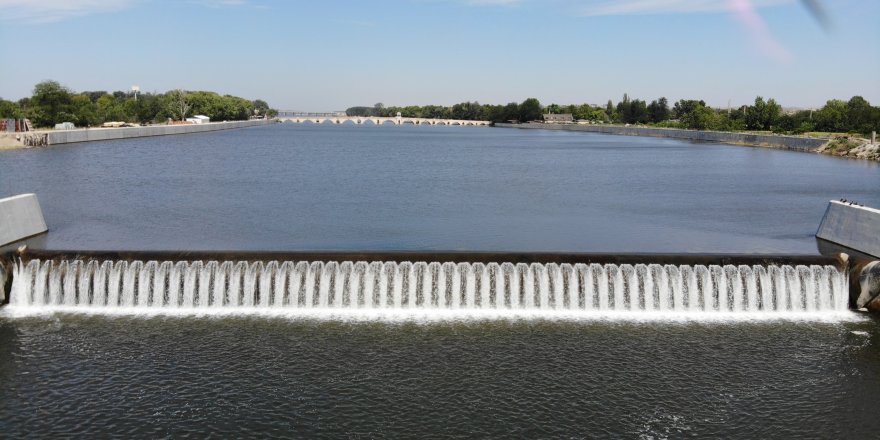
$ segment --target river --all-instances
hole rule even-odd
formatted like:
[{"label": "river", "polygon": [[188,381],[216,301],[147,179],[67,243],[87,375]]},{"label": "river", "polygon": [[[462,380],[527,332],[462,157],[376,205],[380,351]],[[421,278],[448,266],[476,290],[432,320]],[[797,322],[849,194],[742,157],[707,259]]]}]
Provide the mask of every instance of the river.
[{"label": "river", "polygon": [[[399,283],[366,265],[269,265],[167,264],[119,261],[115,264],[43,266],[40,295],[26,290],[38,313],[21,316],[0,309],[0,434],[12,438],[78,437],[171,438],[183,437],[290,438],[874,438],[880,428],[880,320],[844,309],[799,316],[785,300],[809,306],[813,277],[833,286],[833,268],[774,268],[772,283],[762,268],[703,266],[684,290],[647,287],[673,280],[690,269],[667,266],[598,266],[553,269],[555,296],[492,296],[490,289],[514,292],[530,272],[499,281],[499,266],[478,285],[471,266],[451,266],[445,282]],[[36,192],[51,231],[29,245],[54,250],[430,250],[817,254],[814,233],[829,199],[845,198],[880,207],[879,164],[794,152],[672,140],[547,131],[459,127],[281,125],[223,132],[66,145],[43,149],[0,152],[0,195]],[[564,319],[555,313],[511,313],[521,302],[575,307]],[[431,274],[431,266],[404,264],[397,269],[402,277]],[[271,300],[277,308],[293,305],[297,315],[258,313]],[[72,307],[39,313],[47,298]],[[348,304],[348,313],[319,313],[331,303]],[[584,309],[608,309],[613,304],[617,314],[584,314]],[[436,313],[450,302],[468,313]],[[646,288],[651,295],[624,297],[624,278],[629,293]],[[445,298],[463,284],[469,294]],[[336,283],[351,272],[365,276]],[[492,305],[493,315],[472,313]],[[72,268],[87,276],[78,285]],[[387,320],[386,311],[403,312]]]},{"label": "river", "polygon": [[470,127],[285,125],[199,134],[63,145],[51,148],[0,152],[0,196],[33,191],[40,198],[50,233],[36,245],[52,249],[241,250],[443,250],[612,252],[817,253],[814,235],[829,199],[845,198],[880,207],[880,164],[804,153],[664,139],[563,132]]}]

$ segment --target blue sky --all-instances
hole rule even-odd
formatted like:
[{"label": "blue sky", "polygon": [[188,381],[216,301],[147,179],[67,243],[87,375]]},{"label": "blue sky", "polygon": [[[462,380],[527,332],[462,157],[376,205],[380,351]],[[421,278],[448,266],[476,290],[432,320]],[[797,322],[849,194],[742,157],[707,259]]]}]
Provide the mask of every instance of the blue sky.
[{"label": "blue sky", "polygon": [[52,78],[75,90],[126,90],[136,83],[144,92],[173,89],[208,90],[266,100],[275,108],[314,111],[337,110],[356,105],[448,104],[468,100],[499,104],[536,96],[543,103],[603,103],[627,93],[638,98],[702,98],[715,107],[748,103],[757,95],[775,98],[785,106],[818,107],[828,99],[861,95],[880,106],[880,2],[872,0],[824,0],[832,25],[826,32],[799,0],[379,0],[367,1],[175,0],[0,0],[0,98],[15,99],[28,95],[35,83]]}]

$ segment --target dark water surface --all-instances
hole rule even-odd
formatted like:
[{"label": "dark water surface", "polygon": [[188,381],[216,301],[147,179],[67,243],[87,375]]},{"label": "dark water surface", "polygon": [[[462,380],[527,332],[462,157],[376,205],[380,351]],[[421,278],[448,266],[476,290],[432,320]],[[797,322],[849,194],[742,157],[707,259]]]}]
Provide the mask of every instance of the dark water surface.
[{"label": "dark water surface", "polygon": [[596,252],[682,252],[817,253],[814,235],[828,200],[842,197],[880,207],[880,165],[811,154],[662,139],[563,132],[465,127],[286,125],[200,134],[65,145],[47,149],[0,152],[0,197],[30,191],[38,194],[51,232],[38,244],[53,249],[89,249],[338,250],[343,249],[569,251]]},{"label": "dark water surface", "polygon": [[874,319],[843,323],[556,323],[543,321],[401,324],[289,321],[281,319],[114,318],[64,316],[0,321],[0,436],[9,438],[58,436],[148,438],[216,435],[221,438],[244,437],[408,438],[445,437],[496,438],[875,438],[880,427],[880,328]]}]

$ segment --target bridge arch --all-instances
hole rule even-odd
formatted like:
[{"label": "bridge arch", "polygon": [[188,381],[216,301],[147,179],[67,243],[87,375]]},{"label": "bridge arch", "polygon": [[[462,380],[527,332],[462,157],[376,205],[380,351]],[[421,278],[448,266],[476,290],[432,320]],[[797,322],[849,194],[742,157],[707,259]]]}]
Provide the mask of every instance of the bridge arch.
[{"label": "bridge arch", "polygon": [[310,124],[325,124],[338,125],[345,124],[362,125],[366,124],[381,125],[389,124],[396,125],[401,125],[405,124],[414,125],[438,125],[449,126],[453,125],[464,126],[487,126],[491,125],[491,121],[482,121],[460,120],[427,118],[417,117],[381,117],[345,116],[337,114],[324,114],[317,113],[313,114],[292,114],[277,118],[277,121],[285,123]]}]

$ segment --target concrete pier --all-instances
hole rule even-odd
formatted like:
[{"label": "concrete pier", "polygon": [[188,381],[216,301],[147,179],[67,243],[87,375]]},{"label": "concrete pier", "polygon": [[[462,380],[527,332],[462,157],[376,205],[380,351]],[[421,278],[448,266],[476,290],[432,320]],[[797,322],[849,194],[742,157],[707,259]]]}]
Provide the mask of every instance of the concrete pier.
[{"label": "concrete pier", "polygon": [[48,231],[37,197],[35,194],[24,194],[0,199],[0,246]]},{"label": "concrete pier", "polygon": [[875,257],[880,257],[880,210],[867,207],[854,205],[837,201],[831,201],[816,233],[816,237],[850,248]]}]

